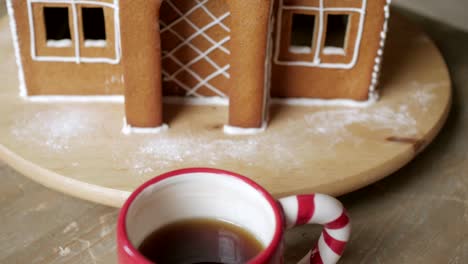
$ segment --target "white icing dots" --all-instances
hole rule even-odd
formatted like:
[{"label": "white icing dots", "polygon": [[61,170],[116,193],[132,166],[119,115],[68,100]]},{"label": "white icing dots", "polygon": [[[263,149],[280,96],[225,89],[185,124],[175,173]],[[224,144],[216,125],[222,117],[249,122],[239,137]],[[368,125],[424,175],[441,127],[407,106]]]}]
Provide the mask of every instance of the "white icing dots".
[{"label": "white icing dots", "polygon": [[383,28],[380,34],[381,39],[379,45],[380,43],[380,47],[378,51],[377,50],[377,55],[375,59],[375,64],[373,68],[372,78],[371,83],[369,89],[369,98],[371,98],[371,96],[375,96],[378,83],[380,75],[380,71],[381,67],[382,59],[384,53],[385,41],[387,37],[388,28],[388,24],[390,16],[390,8],[391,0],[387,0],[384,10],[385,22],[384,20]]}]

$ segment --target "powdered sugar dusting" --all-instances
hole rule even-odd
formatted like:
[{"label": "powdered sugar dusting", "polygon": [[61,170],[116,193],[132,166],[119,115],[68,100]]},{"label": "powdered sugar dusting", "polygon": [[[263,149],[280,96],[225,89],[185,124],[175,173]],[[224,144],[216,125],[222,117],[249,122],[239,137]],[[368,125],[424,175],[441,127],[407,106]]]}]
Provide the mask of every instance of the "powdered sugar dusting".
[{"label": "powdered sugar dusting", "polygon": [[[89,151],[100,151],[99,157],[107,155],[116,168],[112,175],[134,175],[144,177],[153,176],[158,173],[176,168],[191,166],[205,166],[227,168],[249,167],[256,168],[265,168],[273,164],[288,170],[299,169],[306,163],[317,162],[310,157],[320,157],[320,160],[335,161],[339,144],[346,144],[347,149],[357,148],[371,136],[374,143],[392,136],[418,138],[422,136],[415,116],[420,116],[422,110],[425,115],[436,96],[436,89],[443,84],[415,83],[410,86],[413,91],[410,96],[390,104],[377,104],[364,108],[342,107],[312,107],[299,111],[293,110],[280,122],[273,120],[265,132],[253,135],[237,136],[225,135],[222,130],[222,119],[202,122],[215,122],[219,125],[214,130],[212,124],[199,123],[184,116],[167,131],[158,134],[144,135],[124,135],[120,132],[121,112],[106,110],[110,105],[62,105],[52,107],[41,104],[34,104],[35,109],[15,114],[10,131],[13,139],[40,151],[49,151],[52,158],[54,153],[58,159],[76,153],[92,153]],[[66,170],[74,172],[76,167],[93,169],[86,157],[75,157]],[[203,108],[204,114],[219,110],[206,110],[212,108]],[[296,109],[296,106],[287,106],[287,109]]]},{"label": "powdered sugar dusting", "polygon": [[59,109],[55,110],[50,110],[40,111],[33,114],[24,113],[24,116],[18,116],[12,129],[11,132],[18,140],[28,143],[34,143],[42,147],[46,147],[57,152],[61,152],[70,150],[71,144],[71,140],[79,138],[86,134],[90,135],[99,128],[99,123],[92,119],[93,115],[88,111],[77,109],[72,110],[68,109]]},{"label": "powdered sugar dusting", "polygon": [[265,158],[271,162],[278,162],[278,160],[291,164],[295,164],[300,161],[292,155],[288,145],[279,143],[271,144],[271,140],[266,136],[262,136],[226,139],[219,138],[214,140],[206,135],[196,136],[189,134],[178,137],[171,137],[166,135],[162,135],[142,141],[134,150],[129,153],[126,163],[133,171],[140,175],[150,173],[161,170],[163,168],[170,168],[176,164],[188,163],[200,166],[215,166],[221,162],[227,161],[232,162],[239,162],[246,166],[255,166],[259,153],[272,153]]},{"label": "powdered sugar dusting", "polygon": [[394,134],[402,136],[414,136],[418,134],[417,126],[417,122],[410,113],[407,105],[400,105],[397,110],[386,106],[375,107],[368,109],[343,109],[319,111],[304,117],[309,132],[316,135],[325,136],[332,140],[327,142],[332,146],[341,142],[346,141],[352,138],[356,143],[360,143],[360,138],[352,133],[349,128],[351,125],[360,124],[366,124],[366,127],[371,130],[387,130]]},{"label": "powdered sugar dusting", "polygon": [[[316,110],[299,118],[291,117],[286,121],[291,122],[291,126],[283,124],[279,127],[269,127],[265,133],[238,137],[231,137],[220,134],[214,136],[202,132],[198,133],[187,132],[175,136],[170,131],[141,140],[133,149],[128,149],[124,152],[116,148],[112,153],[126,153],[124,164],[138,175],[146,175],[161,171],[168,170],[179,164],[186,166],[221,166],[227,162],[250,166],[263,167],[271,164],[282,165],[286,168],[299,168],[306,162],[312,162],[309,157],[314,156],[333,160],[336,155],[335,145],[346,142],[351,148],[356,147],[365,140],[366,134],[361,131],[369,131],[382,134],[382,138],[395,135],[402,137],[408,137],[419,136],[417,122],[406,103],[393,107],[382,105],[366,108],[333,108]],[[297,153],[309,153],[309,155],[297,155]],[[297,126],[298,121],[305,126]],[[116,155],[116,161],[122,157]],[[310,141],[303,140],[308,137]],[[261,163],[258,162],[261,155]],[[358,126],[360,131],[355,130]]]},{"label": "powdered sugar dusting", "polygon": [[415,92],[411,95],[411,99],[413,99],[418,105],[422,111],[427,112],[429,109],[430,103],[434,100],[436,96],[434,92],[435,90],[436,89],[448,84],[445,82],[439,82],[424,84],[422,84],[418,82],[412,82],[410,85],[414,87]]}]

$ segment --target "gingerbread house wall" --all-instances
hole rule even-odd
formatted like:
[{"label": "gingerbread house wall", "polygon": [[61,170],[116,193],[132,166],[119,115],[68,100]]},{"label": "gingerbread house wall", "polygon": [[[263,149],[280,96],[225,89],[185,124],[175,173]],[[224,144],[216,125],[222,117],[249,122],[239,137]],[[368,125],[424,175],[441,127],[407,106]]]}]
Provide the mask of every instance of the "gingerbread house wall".
[{"label": "gingerbread house wall", "polygon": [[[279,0],[278,4],[275,9],[277,16],[274,37],[278,40],[275,44],[275,54],[272,60],[272,82],[271,93],[272,97],[301,98],[342,99],[368,100],[376,58],[380,47],[381,35],[385,19],[384,9],[387,4],[387,0]],[[314,32],[314,43],[309,54],[295,54],[288,51],[290,36],[288,31],[291,27],[291,13],[314,15],[316,28]],[[326,30],[327,14],[349,14],[350,18],[347,36],[346,52],[343,56],[339,54],[331,55],[324,54],[324,44],[327,34]],[[356,55],[356,61],[353,63],[353,55]],[[319,9],[323,9],[322,18]],[[362,19],[362,30],[360,29],[361,17]]]},{"label": "gingerbread house wall", "polygon": [[[368,98],[375,57],[379,48],[380,34],[384,20],[384,12],[385,0],[276,0],[274,12],[276,24],[274,28],[274,39],[280,37],[274,48],[279,52],[272,59],[272,79],[271,96],[276,97],[302,97],[332,99],[341,98],[364,100]],[[118,18],[113,9],[120,3],[116,0],[93,0],[96,4],[77,4],[75,14],[70,3],[57,4],[47,0],[37,1],[11,1],[13,6],[26,85],[29,95],[64,95],[123,94],[123,77],[119,51]],[[165,95],[191,95],[227,97],[229,93],[230,61],[230,14],[225,0],[219,1],[211,1],[203,9],[196,6],[197,1],[163,1],[162,12],[162,39],[163,87]],[[359,47],[354,47],[355,42],[349,40],[357,37],[360,15],[349,11],[351,18],[348,40],[348,50],[358,49],[357,61],[352,68],[315,67],[286,64],[304,60],[312,60],[310,56],[290,54],[285,49],[289,36],[282,31],[291,26],[290,14],[294,12],[318,15],[317,11],[304,11],[299,8],[284,12],[280,10],[281,5],[319,7],[322,3],[323,7],[359,9],[364,1],[366,3],[364,23]],[[64,48],[47,47],[42,9],[46,6],[68,7],[70,19],[70,30],[72,37],[72,45]],[[106,22],[107,48],[91,47],[84,47],[80,8],[89,6],[103,7]],[[351,61],[352,53],[347,53],[345,58],[335,55],[319,55],[321,62],[329,63]],[[322,43],[315,42],[313,49],[319,53],[323,48],[324,42],[322,37]],[[181,45],[182,41],[177,34],[183,38],[194,36],[187,45]],[[138,32],[139,29],[129,25],[123,25],[127,31]],[[195,10],[183,19],[177,12],[189,12]],[[209,24],[219,18],[223,26]],[[284,53],[288,63],[278,63],[278,59],[284,59]],[[182,21],[170,27],[164,28],[176,20]],[[177,3],[177,11],[167,3]],[[103,57],[107,62],[92,61]],[[187,24],[187,20],[193,22],[196,28]],[[76,23],[77,32],[75,37],[74,23]],[[316,29],[314,38],[319,35]],[[32,14],[30,21],[28,12]],[[326,36],[326,30],[321,35]]]},{"label": "gingerbread house wall", "polygon": [[[123,79],[120,61],[118,26],[118,14],[114,10],[115,5],[118,5],[118,1],[106,0],[94,0],[85,4],[77,4],[73,6],[71,2],[55,3],[47,0],[39,1],[17,1],[11,0],[10,3],[13,11],[16,24],[16,30],[19,42],[19,50],[25,78],[25,84],[28,95],[107,95],[123,93]],[[53,47],[47,43],[43,7],[67,7],[70,24],[71,43],[65,46]],[[96,46],[92,47],[85,45],[83,34],[81,7],[102,7],[105,19],[106,39],[106,47],[101,47]]]}]

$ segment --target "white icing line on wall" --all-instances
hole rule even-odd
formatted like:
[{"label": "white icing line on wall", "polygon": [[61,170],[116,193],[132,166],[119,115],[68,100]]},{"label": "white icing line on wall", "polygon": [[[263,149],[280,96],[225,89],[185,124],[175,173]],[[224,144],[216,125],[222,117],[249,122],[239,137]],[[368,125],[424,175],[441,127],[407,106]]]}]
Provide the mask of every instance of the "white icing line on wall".
[{"label": "white icing line on wall", "polygon": [[[305,106],[342,106],[365,107],[374,103],[376,98],[370,98],[366,101],[359,101],[348,99],[323,99],[301,98],[270,98],[270,104],[277,104],[296,105]],[[80,96],[56,96],[52,95],[46,96],[28,96],[23,98],[26,100],[35,103],[53,103],[57,102],[86,103],[102,102],[105,103],[124,103],[125,100],[123,95],[106,95],[98,96],[100,95]],[[167,104],[205,105],[229,106],[229,98],[213,96],[215,97],[201,97],[163,96],[163,102]]]},{"label": "white icing line on wall", "polygon": [[[210,16],[211,19],[215,20],[216,18],[216,17],[210,10],[206,8],[204,4],[206,3],[206,1],[203,3],[199,0],[196,0],[198,4],[202,4],[202,5],[199,7],[203,9],[208,16]],[[221,21],[218,25],[224,29],[225,31],[230,32],[231,32],[230,28],[227,26]]]},{"label": "white icing line on wall", "polygon": [[75,0],[71,0],[72,15],[73,23],[73,37],[75,40],[75,60],[78,65],[80,62],[80,52],[79,37],[78,25],[77,10]]},{"label": "white icing line on wall", "polygon": [[[31,58],[36,61],[51,62],[64,62],[87,63],[101,63],[116,64],[120,63],[121,58],[120,39],[119,1],[120,0],[114,0],[113,4],[109,3],[96,1],[72,0],[28,0],[27,3],[29,28],[30,34],[30,46]],[[33,3],[41,3],[68,4],[72,12],[72,23],[73,35],[72,40],[74,48],[74,56],[40,56],[36,54],[36,41],[32,7]],[[110,58],[98,57],[94,58],[86,57],[81,57],[80,52],[80,40],[78,26],[78,12],[76,6],[77,4],[91,5],[112,8],[114,17],[115,47],[115,58]],[[84,46],[88,47],[85,40]],[[53,45],[48,47],[54,47]]]},{"label": "white icing line on wall", "polygon": [[[205,85],[220,96],[224,96],[226,95],[219,90],[213,87],[211,89],[209,84],[208,86],[208,82],[218,76],[226,72],[230,67],[230,65],[227,65],[222,68],[218,69],[214,72],[206,77],[204,80],[200,80],[199,83],[192,88],[187,92],[187,95],[192,95],[198,91],[198,89]],[[201,60],[210,53],[216,49],[220,47],[230,39],[230,37],[226,37],[218,43],[209,48],[209,49],[185,65],[170,77],[174,77],[173,78],[183,70],[188,71],[190,66]]]},{"label": "white icing line on wall", "polygon": [[16,59],[16,63],[18,68],[19,90],[19,94],[23,97],[27,96],[27,90],[25,82],[24,72],[21,57],[18,38],[17,29],[15,18],[14,11],[12,4],[12,0],[7,0],[6,3],[7,9],[9,16],[9,22],[12,38],[15,55]]},{"label": "white icing line on wall", "polygon": [[377,101],[375,97],[369,97],[369,99],[365,101],[360,101],[349,99],[325,99],[303,98],[272,98],[271,104],[287,105],[308,106],[334,106],[357,107],[367,107],[374,104]]},{"label": "white icing line on wall", "polygon": [[120,63],[121,59],[121,45],[120,24],[120,9],[119,0],[115,0],[113,1],[114,11],[114,37],[115,56],[116,58],[114,62],[111,62],[116,64]]},{"label": "white icing line on wall", "polygon": [[28,0],[27,5],[28,14],[28,18],[30,37],[30,53],[33,60],[35,60],[36,56],[35,39],[35,29],[33,19],[32,3]]},{"label": "white icing line on wall", "polygon": [[[53,103],[57,102],[86,103],[100,102],[117,103],[124,103],[125,99],[123,95],[99,95],[79,96],[69,95],[71,96],[63,95],[38,95],[34,96],[28,96],[23,98],[29,102],[38,103]],[[210,105],[229,106],[229,99],[225,97],[220,97],[216,96],[210,97],[203,97],[163,96],[163,102],[169,104],[176,104],[199,105]]]},{"label": "white icing line on wall", "polygon": [[53,47],[57,48],[66,47],[71,47],[72,45],[72,41],[69,39],[63,39],[59,40],[47,40],[46,44],[48,48],[49,47]]},{"label": "white icing line on wall", "polygon": [[[180,17],[167,26],[171,27],[179,22],[183,20],[195,29],[199,28],[191,21],[187,17],[202,6],[209,1],[198,2],[192,9],[185,13],[181,12],[170,0],[168,1],[165,2],[174,9],[173,10],[177,12]],[[216,41],[214,40],[205,33],[206,29],[213,27],[221,23],[226,17],[230,16],[230,12],[228,12],[215,19],[204,27],[198,30],[198,32],[192,36],[197,37],[195,36],[201,35],[213,45],[216,45]],[[219,48],[227,54],[230,54],[230,51],[224,47]],[[185,41],[187,42],[194,38],[189,38]],[[185,43],[181,43],[178,47],[185,45]],[[166,30],[162,28],[161,33],[162,33]],[[177,46],[174,50],[178,50]]]},{"label": "white icing line on wall", "polygon": [[114,4],[104,2],[100,2],[91,0],[88,1],[84,0],[28,0],[32,3],[42,3],[47,2],[47,3],[66,4],[70,4],[75,3],[75,4],[94,5],[98,5],[106,7],[113,8],[115,7]]},{"label": "white icing line on wall", "polygon": [[267,126],[266,122],[263,122],[261,127],[259,128],[247,128],[232,126],[228,125],[224,125],[224,126],[223,130],[225,134],[230,135],[252,135],[260,133],[265,131]]},{"label": "white icing line on wall", "polygon": [[[277,23],[276,48],[274,59],[274,63],[279,65],[292,66],[314,67],[336,69],[351,69],[356,65],[359,55],[363,32],[367,5],[367,0],[362,0],[362,4],[361,8],[328,8],[324,7],[324,0],[319,0],[319,7],[299,6],[290,6],[284,5],[284,0],[280,0],[277,16],[279,20]],[[318,34],[316,42],[316,52],[313,61],[282,61],[279,59],[280,55],[280,47],[282,34],[282,15],[284,10],[300,10],[309,11],[311,10],[320,12],[319,13]],[[320,51],[321,45],[319,44],[323,42],[324,20],[324,11],[330,11],[351,12],[358,13],[360,17],[359,26],[351,62],[347,64],[341,63],[321,63],[320,57],[321,53]]]},{"label": "white icing line on wall", "polygon": [[330,47],[324,47],[322,53],[326,55],[345,55],[345,50],[344,48],[336,47],[328,46]]},{"label": "white icing line on wall", "polygon": [[124,117],[123,124],[122,133],[126,135],[135,134],[155,134],[163,132],[168,130],[168,128],[169,128],[167,124],[162,124],[161,126],[152,128],[133,127],[128,124],[125,118]]},{"label": "white icing line on wall", "polygon": [[290,53],[301,54],[310,54],[312,52],[312,48],[307,46],[295,46],[293,45],[289,47],[289,51]]},{"label": "white icing line on wall", "polygon": [[[170,0],[165,1],[180,17],[167,25],[160,21],[161,29],[161,34],[168,31],[175,35],[181,42],[176,47],[169,51],[163,51],[162,59],[170,59],[180,67],[175,73],[169,73],[163,69],[162,73],[166,82],[174,82],[183,89],[187,91],[187,95],[191,95],[197,97],[204,97],[196,92],[204,86],[211,90],[218,96],[223,97],[228,97],[220,90],[208,82],[221,75],[227,78],[230,78],[228,71],[230,67],[229,63],[221,67],[208,56],[218,49],[230,55],[230,50],[222,46],[230,40],[230,37],[226,37],[217,42],[204,32],[211,28],[218,25],[229,33],[230,29],[221,22],[231,15],[229,11],[217,17],[213,14],[204,6],[209,0],[200,1],[196,0],[197,4],[189,10],[184,13],[175,6]],[[202,60],[205,60],[216,69],[214,72],[207,76],[201,76],[190,68],[190,66]],[[198,53],[198,56],[186,63],[181,62],[174,54],[184,46],[188,46]],[[189,19],[191,14],[198,10],[202,10],[213,20],[201,28],[196,25]],[[194,32],[190,37],[183,37],[177,32],[173,28],[183,21],[193,28]],[[191,43],[191,39],[201,36],[213,45],[205,51],[202,51]],[[188,86],[182,81],[177,78],[184,71],[188,73],[199,82],[193,87]]]},{"label": "white icing line on wall", "polygon": [[185,97],[179,96],[181,97],[173,96],[166,96],[164,97],[163,98],[163,102],[169,104],[176,104],[197,105],[211,105],[228,106],[229,104],[229,100],[228,98],[216,96],[212,97]]},{"label": "white icing line on wall", "polygon": [[[214,67],[218,70],[220,69],[220,66],[213,61],[209,56],[206,56],[204,59],[208,61],[208,63]],[[182,41],[186,38],[183,37],[176,31],[172,28],[168,28],[168,32],[169,31]],[[194,50],[199,54],[203,53],[201,50],[190,42],[186,44]],[[223,72],[222,75],[223,75],[227,78],[230,78],[230,76],[228,72]],[[164,28],[167,28],[167,25],[164,25],[162,21],[160,21],[160,24],[164,26]],[[181,63],[182,65],[184,64],[182,63]]]},{"label": "white icing line on wall", "polygon": [[391,0],[387,0],[384,9],[384,13],[385,19],[382,30],[380,34],[380,46],[375,58],[375,63],[373,69],[371,83],[369,89],[369,98],[378,98],[378,94],[377,87],[379,80],[382,62],[385,45],[388,29],[388,25],[390,17],[390,10]]},{"label": "white icing line on wall", "polygon": [[[69,57],[49,56],[36,56],[34,60],[38,61],[47,62],[75,62],[77,61],[75,57]],[[103,58],[95,58],[81,57],[80,59],[80,63],[104,63],[113,64],[117,64],[120,62],[116,62],[115,59]]]},{"label": "white icing line on wall", "polygon": [[84,42],[84,46],[87,47],[100,47],[102,48],[107,46],[107,44],[106,40],[85,40]]},{"label": "white icing line on wall", "polygon": [[[316,48],[314,58],[312,63],[317,65],[320,64],[321,61],[320,54],[321,45],[323,37],[324,25],[324,10],[323,12],[324,5],[323,0],[319,0],[319,27],[317,37],[317,41],[315,46]],[[315,31],[315,27],[313,30]],[[281,0],[283,1],[285,0]]]},{"label": "white icing line on wall", "polygon": [[318,11],[320,12],[322,10],[328,12],[354,12],[363,13],[363,10],[359,8],[332,8],[318,7],[304,6],[284,5],[281,7],[285,10],[297,10],[299,9],[309,11]]},{"label": "white icing line on wall", "polygon": [[39,103],[62,102],[90,103],[97,102],[121,103],[125,102],[124,101],[124,95],[105,95],[99,96],[101,95],[78,96],[70,95],[71,96],[63,95],[51,95],[45,96],[41,95],[39,96],[30,96],[23,98],[26,100],[32,102]]}]

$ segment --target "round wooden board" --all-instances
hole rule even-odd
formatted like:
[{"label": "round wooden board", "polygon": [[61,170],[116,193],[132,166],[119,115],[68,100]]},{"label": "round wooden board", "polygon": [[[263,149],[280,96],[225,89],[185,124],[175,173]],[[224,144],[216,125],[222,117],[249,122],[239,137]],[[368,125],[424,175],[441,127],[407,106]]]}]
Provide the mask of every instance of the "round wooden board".
[{"label": "round wooden board", "polygon": [[133,189],[151,177],[172,169],[197,166],[222,168],[246,175],[262,184],[277,197],[295,193],[321,192],[338,195],[353,191],[385,177],[406,164],[431,142],[444,123],[451,104],[451,87],[449,74],[443,59],[435,45],[418,27],[399,17],[392,20],[381,83],[381,100],[372,106],[360,108],[329,106],[315,107],[276,105],[271,106],[270,121],[267,132],[252,136],[228,136],[222,133],[222,125],[227,121],[227,109],[223,106],[164,105],[170,129],[164,133],[149,135],[125,135],[121,133],[124,106],[120,103],[82,103],[58,102],[40,103],[18,97],[17,69],[6,19],[0,20],[0,158],[28,177],[53,189],[78,197],[99,203],[119,207]]}]

